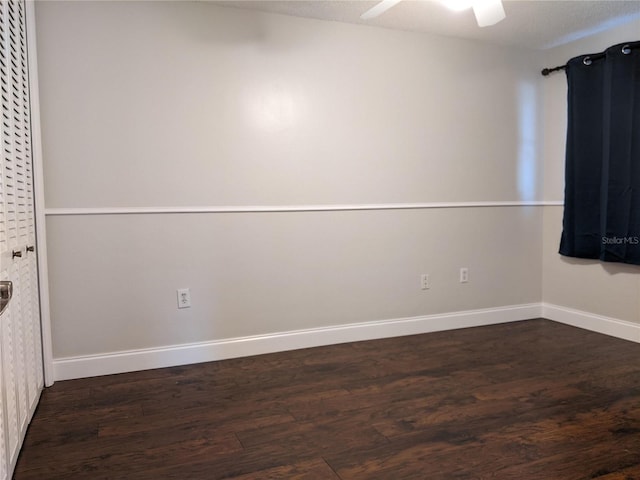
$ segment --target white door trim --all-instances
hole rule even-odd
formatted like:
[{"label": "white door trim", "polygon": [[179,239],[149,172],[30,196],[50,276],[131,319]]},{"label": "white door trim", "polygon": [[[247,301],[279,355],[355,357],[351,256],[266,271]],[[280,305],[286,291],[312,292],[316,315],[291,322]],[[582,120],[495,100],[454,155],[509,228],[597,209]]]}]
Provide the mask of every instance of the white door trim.
[{"label": "white door trim", "polygon": [[38,80],[35,22],[35,0],[26,0],[26,26],[31,109],[31,124],[35,211],[36,227],[36,243],[38,255],[38,273],[43,356],[44,380],[46,386],[51,386],[54,382],[51,324],[50,319],[46,237],[45,213],[44,209],[45,205],[43,171],[42,139],[40,125],[39,85]]}]

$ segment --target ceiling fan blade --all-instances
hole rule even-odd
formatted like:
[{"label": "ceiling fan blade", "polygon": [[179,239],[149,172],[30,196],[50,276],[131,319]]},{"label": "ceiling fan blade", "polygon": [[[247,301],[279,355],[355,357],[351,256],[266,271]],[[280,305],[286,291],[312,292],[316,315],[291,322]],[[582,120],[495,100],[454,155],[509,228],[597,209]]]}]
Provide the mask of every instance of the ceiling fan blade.
[{"label": "ceiling fan blade", "polygon": [[493,25],[503,20],[506,16],[501,0],[476,0],[473,5],[473,10],[479,27],[484,27]]},{"label": "ceiling fan blade", "polygon": [[402,0],[383,0],[361,15],[360,19],[366,20],[377,17],[400,2]]}]

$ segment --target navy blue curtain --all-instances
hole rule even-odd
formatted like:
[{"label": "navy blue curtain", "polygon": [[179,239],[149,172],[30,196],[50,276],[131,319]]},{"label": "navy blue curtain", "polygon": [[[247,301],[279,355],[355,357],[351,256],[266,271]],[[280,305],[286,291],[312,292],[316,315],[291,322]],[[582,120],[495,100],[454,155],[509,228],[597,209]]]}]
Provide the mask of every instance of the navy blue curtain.
[{"label": "navy blue curtain", "polygon": [[568,118],[563,229],[559,253],[566,256],[595,259],[611,262],[621,262],[640,265],[640,41],[612,46],[603,53],[576,57],[566,64],[568,84]]}]

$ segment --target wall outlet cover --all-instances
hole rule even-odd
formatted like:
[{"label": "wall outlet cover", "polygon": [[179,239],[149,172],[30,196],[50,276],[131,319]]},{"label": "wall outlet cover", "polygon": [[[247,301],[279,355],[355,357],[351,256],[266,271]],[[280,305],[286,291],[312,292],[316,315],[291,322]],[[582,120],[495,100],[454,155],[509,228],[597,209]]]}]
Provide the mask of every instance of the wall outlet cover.
[{"label": "wall outlet cover", "polygon": [[177,301],[179,309],[184,308],[191,308],[191,303],[190,290],[189,288],[177,289]]}]

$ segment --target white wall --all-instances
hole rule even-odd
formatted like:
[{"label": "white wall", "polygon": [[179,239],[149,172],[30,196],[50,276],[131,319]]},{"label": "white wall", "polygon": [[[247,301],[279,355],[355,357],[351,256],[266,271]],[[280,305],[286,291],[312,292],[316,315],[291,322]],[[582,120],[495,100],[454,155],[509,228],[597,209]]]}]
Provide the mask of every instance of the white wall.
[{"label": "white wall", "polygon": [[[51,287],[55,357],[63,357],[319,327],[534,302],[540,301],[540,209],[532,207],[524,209],[508,208],[350,212],[201,215],[169,215],[64,217],[49,219]],[[176,310],[175,288],[191,286],[193,307],[187,310]],[[432,289],[421,292],[418,279],[422,272],[431,273]],[[470,267],[471,283],[463,285],[458,282],[458,267]]]},{"label": "white wall", "polygon": [[[535,199],[540,171],[526,164],[535,159],[535,139],[521,129],[535,121],[535,107],[524,104],[535,99],[538,77],[528,54],[468,42],[380,29],[226,9],[204,2],[44,2],[38,5],[39,56],[42,66],[43,122],[53,124],[43,130],[46,147],[47,207],[195,205],[247,205],[505,200]],[[518,184],[522,169],[530,170],[531,186]],[[64,112],[64,122],[56,114]]]},{"label": "white wall", "polygon": [[[120,215],[61,215],[68,209],[131,207],[329,205],[432,202],[527,201],[541,197],[539,55],[532,53],[440,37],[222,8],[207,2],[38,2],[37,24],[54,357],[63,358],[361,322],[539,302],[542,295],[541,244],[542,208],[521,206],[499,207],[319,212]],[[193,308],[176,310],[175,288],[191,287]],[[458,268],[470,267],[471,283],[458,284]],[[420,291],[419,274],[431,273],[432,289]]]},{"label": "white wall", "polygon": [[[640,324],[640,268],[636,266],[562,257],[557,253],[562,229],[563,206],[549,206],[544,208],[543,300],[548,303]],[[565,148],[567,121],[566,76],[562,71],[544,80],[544,145],[543,149],[544,169],[544,198],[548,201],[563,200]],[[545,63],[550,67],[563,64],[574,56],[602,51],[614,44],[639,40],[640,18],[613,29],[545,51]]]}]

